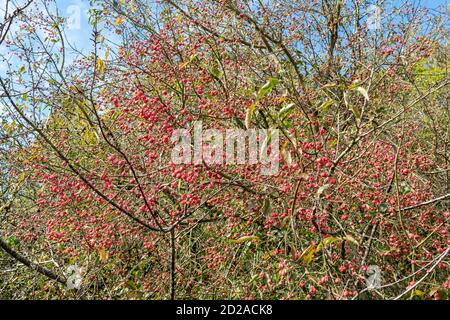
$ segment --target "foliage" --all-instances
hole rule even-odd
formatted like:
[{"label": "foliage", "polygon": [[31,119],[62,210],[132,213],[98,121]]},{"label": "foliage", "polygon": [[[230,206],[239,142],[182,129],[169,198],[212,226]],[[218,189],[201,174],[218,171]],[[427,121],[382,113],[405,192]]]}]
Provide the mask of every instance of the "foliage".
[{"label": "foliage", "polygon": [[[91,1],[99,10],[91,10],[92,50],[70,63],[59,17],[45,11],[29,20],[26,12],[16,20],[28,34],[17,33],[6,42],[13,55],[29,67],[11,71],[9,83],[2,75],[3,101],[11,110],[1,129],[2,190],[0,235],[13,248],[63,276],[70,265],[81,266],[83,288],[73,291],[16,263],[10,256],[0,255],[0,285],[0,297],[4,298],[225,299],[447,299],[449,294],[449,139],[447,51],[439,39],[445,32],[423,8],[405,4],[384,17],[390,30],[370,30],[361,11],[364,6],[335,1],[306,2],[278,0],[265,4],[254,1]],[[207,165],[201,164],[178,165],[171,161],[172,135],[179,128],[190,128],[193,121],[202,121],[204,129],[280,129],[280,172],[268,177],[259,174],[262,164]],[[380,268],[384,287],[371,291],[366,286],[370,265]],[[35,50],[37,38],[44,50]]]}]

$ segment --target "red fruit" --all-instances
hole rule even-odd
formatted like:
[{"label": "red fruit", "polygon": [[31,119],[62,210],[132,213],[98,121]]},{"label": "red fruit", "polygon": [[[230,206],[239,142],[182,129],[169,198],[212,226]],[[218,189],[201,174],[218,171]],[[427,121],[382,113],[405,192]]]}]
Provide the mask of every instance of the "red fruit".
[{"label": "red fruit", "polygon": [[315,287],[311,285],[309,289],[309,294],[314,295],[318,292],[317,291]]}]

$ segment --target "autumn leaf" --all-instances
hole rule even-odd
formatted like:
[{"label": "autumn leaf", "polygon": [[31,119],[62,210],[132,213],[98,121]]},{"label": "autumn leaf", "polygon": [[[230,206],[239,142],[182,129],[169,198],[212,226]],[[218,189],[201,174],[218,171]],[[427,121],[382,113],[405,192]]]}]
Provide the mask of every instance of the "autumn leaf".
[{"label": "autumn leaf", "polygon": [[252,241],[259,241],[259,237],[255,236],[242,236],[244,237],[239,237],[241,238],[231,240],[230,242],[233,243],[237,244]]}]

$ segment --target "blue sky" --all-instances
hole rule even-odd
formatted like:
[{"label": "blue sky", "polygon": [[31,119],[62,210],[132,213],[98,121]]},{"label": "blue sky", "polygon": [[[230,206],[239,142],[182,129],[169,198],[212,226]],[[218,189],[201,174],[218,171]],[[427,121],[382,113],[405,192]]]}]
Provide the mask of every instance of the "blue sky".
[{"label": "blue sky", "polygon": [[[56,4],[60,15],[68,19],[69,25],[65,30],[67,38],[66,41],[72,44],[77,49],[81,51],[85,54],[88,53],[92,46],[91,40],[92,30],[88,21],[88,12],[90,8],[89,0],[56,0]],[[450,0],[423,0],[420,2],[430,9],[434,9],[443,5],[448,5]],[[7,0],[0,0],[0,16],[4,5]],[[402,0],[386,0],[386,2],[390,2],[396,4],[402,3]],[[5,49],[0,47],[0,54],[5,53]],[[4,66],[0,64],[0,72],[5,70]],[[26,0],[13,0],[15,2],[22,3]]]},{"label": "blue sky", "polygon": [[[58,8],[59,14],[67,18],[80,23],[78,29],[78,26],[66,29],[67,40],[78,49],[84,51],[91,46],[90,40],[91,36],[91,28],[88,22],[88,11],[90,7],[88,0],[55,0]],[[442,5],[448,5],[450,0],[423,0],[420,2],[429,8],[434,9]],[[4,6],[5,0],[0,0],[0,13]],[[402,2],[401,0],[391,0],[394,4],[398,4]],[[12,0],[20,3],[25,0]]]},{"label": "blue sky", "polygon": [[79,49],[83,49],[90,46],[90,42],[91,34],[92,30],[88,22],[88,18],[89,2],[84,0],[56,0],[56,2],[60,15],[66,17],[76,23],[79,17],[79,29],[74,22],[73,27],[68,27],[66,30],[66,34],[68,39],[70,43]]},{"label": "blue sky", "polygon": [[[91,31],[90,27],[88,23],[87,13],[89,8],[89,1],[85,0],[56,0],[57,4],[60,9],[60,13],[68,17],[71,10],[71,6],[78,6],[81,10],[81,26],[80,30],[73,29],[67,31],[67,35],[69,38],[69,40],[79,48],[86,48],[90,46],[89,39]],[[421,3],[425,6],[431,9],[435,9],[443,5],[448,5],[450,0],[422,0]],[[397,0],[392,0],[395,5],[403,1]]]},{"label": "blue sky", "polygon": [[[74,47],[79,50],[84,54],[86,54],[91,50],[92,44],[91,40],[92,36],[92,29],[88,21],[88,12],[90,8],[89,0],[55,0],[59,15],[67,18],[69,25],[65,28],[66,38],[67,36],[66,42],[68,42]],[[428,8],[435,9],[444,5],[449,9],[448,5],[450,0],[422,0],[421,3]],[[3,16],[3,11],[5,6],[6,0],[0,0],[0,16]],[[395,5],[404,2],[400,0],[386,0],[386,2],[390,2]],[[0,62],[0,75],[6,71],[5,65]],[[7,55],[7,52],[3,45],[0,48],[0,55]],[[75,56],[68,51],[67,62],[70,62]],[[14,0],[12,1],[21,4],[26,0]],[[14,28],[12,28],[11,32],[14,32]],[[413,2],[417,3],[417,0]]]}]

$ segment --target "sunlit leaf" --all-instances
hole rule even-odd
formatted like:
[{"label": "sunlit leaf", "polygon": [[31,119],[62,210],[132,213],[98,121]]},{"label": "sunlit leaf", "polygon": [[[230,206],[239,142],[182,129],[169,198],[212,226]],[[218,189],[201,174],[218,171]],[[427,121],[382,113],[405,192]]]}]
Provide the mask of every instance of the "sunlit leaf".
[{"label": "sunlit leaf", "polygon": [[257,95],[257,100],[260,100],[265,97],[268,93],[270,93],[275,86],[279,83],[279,79],[274,78],[270,78],[266,83],[259,91]]},{"label": "sunlit leaf", "polygon": [[294,103],[291,103],[287,105],[281,109],[280,110],[278,114],[279,114],[279,117],[281,117],[287,114],[293,109],[295,105]]},{"label": "sunlit leaf", "polygon": [[123,17],[119,17],[115,20],[114,24],[117,26],[121,25],[122,24],[124,20]]},{"label": "sunlit leaf", "polygon": [[364,88],[359,86],[359,87],[356,88],[357,91],[363,95],[367,102],[371,101],[370,100],[367,90]]},{"label": "sunlit leaf", "polygon": [[108,259],[108,254],[104,248],[99,248],[101,249],[98,249],[99,256],[101,261],[104,263],[106,263]]},{"label": "sunlit leaf", "polygon": [[259,241],[259,237],[255,236],[242,236],[244,237],[239,237],[241,238],[231,240],[230,242],[233,243],[237,244],[252,241]]},{"label": "sunlit leaf", "polygon": [[353,237],[351,235],[347,235],[342,238],[342,239],[353,243],[357,245],[359,245],[358,241]]},{"label": "sunlit leaf", "polygon": [[318,189],[317,194],[317,195],[321,196],[319,195],[323,194],[323,192],[329,188],[329,184],[326,184],[322,186]]},{"label": "sunlit leaf", "polygon": [[256,104],[254,102],[248,109],[246,114],[245,123],[246,128],[249,129],[250,127],[253,115],[254,112],[256,108]]},{"label": "sunlit leaf", "polygon": [[324,111],[322,112],[327,112],[329,111],[329,107],[335,103],[335,100],[329,100],[325,102],[320,105],[319,110]]}]

